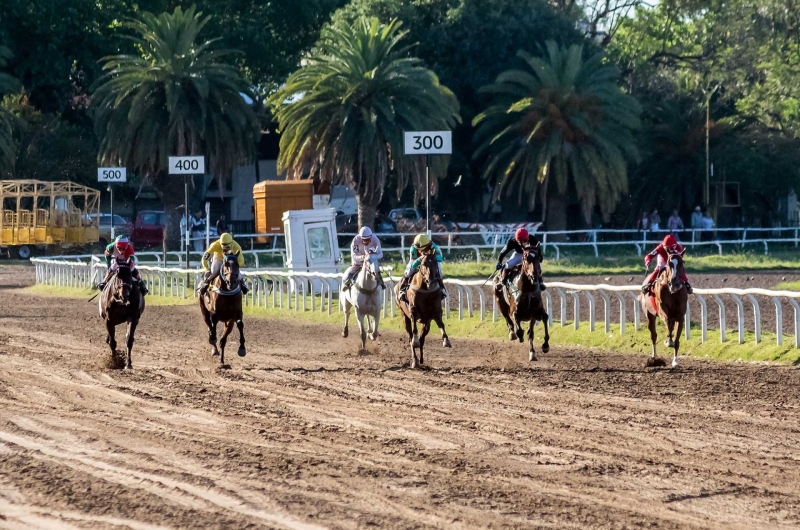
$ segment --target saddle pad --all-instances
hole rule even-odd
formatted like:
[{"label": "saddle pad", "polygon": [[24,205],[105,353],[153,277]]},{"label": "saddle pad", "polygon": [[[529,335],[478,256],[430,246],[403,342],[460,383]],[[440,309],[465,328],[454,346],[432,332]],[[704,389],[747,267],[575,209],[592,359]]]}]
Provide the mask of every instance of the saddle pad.
[{"label": "saddle pad", "polygon": [[653,309],[656,314],[658,313],[658,309],[656,300],[654,296],[650,294],[649,298]]}]

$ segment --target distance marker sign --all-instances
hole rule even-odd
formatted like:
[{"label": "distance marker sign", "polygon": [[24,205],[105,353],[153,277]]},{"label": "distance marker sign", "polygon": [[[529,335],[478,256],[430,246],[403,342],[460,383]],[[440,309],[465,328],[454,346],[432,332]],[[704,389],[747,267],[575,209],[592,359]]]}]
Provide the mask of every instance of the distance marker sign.
[{"label": "distance marker sign", "polygon": [[98,182],[126,182],[126,167],[104,167],[102,168],[98,168]]},{"label": "distance marker sign", "polygon": [[172,157],[169,157],[169,175],[188,175],[205,174],[205,165],[204,156],[188,156]]},{"label": "distance marker sign", "polygon": [[442,154],[452,154],[452,131],[416,131],[414,132],[404,132],[404,154],[409,155]]}]

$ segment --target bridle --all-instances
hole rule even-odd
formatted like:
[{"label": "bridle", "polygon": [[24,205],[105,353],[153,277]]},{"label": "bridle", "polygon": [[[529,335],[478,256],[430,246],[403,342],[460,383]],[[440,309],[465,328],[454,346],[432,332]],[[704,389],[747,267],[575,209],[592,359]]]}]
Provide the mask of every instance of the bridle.
[{"label": "bridle", "polygon": [[677,293],[679,291],[684,287],[684,282],[682,278],[682,274],[679,274],[679,268],[683,266],[681,254],[673,251],[670,251],[667,264],[668,276],[668,287],[671,294]]},{"label": "bridle", "polygon": [[232,284],[233,284],[236,278],[232,278],[238,263],[238,259],[235,254],[228,253],[225,256],[220,277],[225,286],[227,291],[233,290]]}]

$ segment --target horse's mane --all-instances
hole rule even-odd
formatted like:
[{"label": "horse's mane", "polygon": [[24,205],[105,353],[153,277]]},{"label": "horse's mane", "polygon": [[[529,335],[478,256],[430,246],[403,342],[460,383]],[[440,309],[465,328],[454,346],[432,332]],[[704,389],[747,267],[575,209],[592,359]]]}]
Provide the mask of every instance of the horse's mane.
[{"label": "horse's mane", "polygon": [[131,269],[126,266],[120,266],[117,270],[117,277],[121,280],[126,283],[130,283],[132,280],[132,276]]}]

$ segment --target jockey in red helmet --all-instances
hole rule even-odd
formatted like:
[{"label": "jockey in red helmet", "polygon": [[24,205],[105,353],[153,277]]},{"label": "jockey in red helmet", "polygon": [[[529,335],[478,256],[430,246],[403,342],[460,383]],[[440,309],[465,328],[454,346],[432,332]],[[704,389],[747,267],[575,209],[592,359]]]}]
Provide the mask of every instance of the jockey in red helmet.
[{"label": "jockey in red helmet", "polygon": [[[508,240],[508,241],[499,254],[496,270],[503,269],[501,278],[502,278],[501,284],[504,284],[509,278],[510,271],[516,268],[522,261],[523,252],[527,250],[533,253],[537,259],[535,263],[535,270],[541,291],[547,289],[543,282],[541,269],[542,255],[539,246],[539,242],[535,236],[531,234],[524,228],[519,228],[516,232],[514,237]],[[503,265],[503,260],[507,254],[512,251],[514,252],[509,260]]]},{"label": "jockey in red helmet", "polygon": [[[665,267],[670,255],[676,253],[683,254],[684,248],[678,242],[674,235],[668,234],[664,239],[656,248],[645,256],[645,264],[648,269],[653,258],[657,257],[657,265],[654,271],[647,276],[642,286],[642,292],[647,295],[651,293],[651,289],[659,274]],[[690,295],[693,291],[684,270],[682,278],[686,286],[688,292]]]}]

